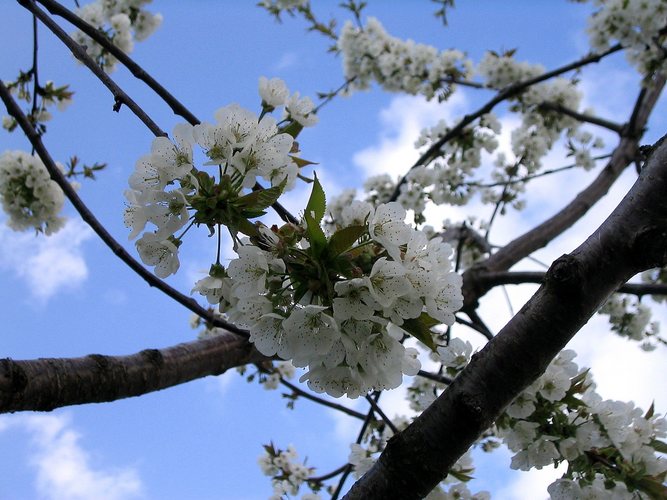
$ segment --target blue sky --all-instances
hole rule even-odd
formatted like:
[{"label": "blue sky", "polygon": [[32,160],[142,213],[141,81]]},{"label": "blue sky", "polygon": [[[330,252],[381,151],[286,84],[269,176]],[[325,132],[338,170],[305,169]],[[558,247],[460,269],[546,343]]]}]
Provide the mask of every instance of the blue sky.
[{"label": "blue sky", "polygon": [[[271,441],[284,448],[291,442],[322,474],[344,464],[357,425],[301,399],[295,412],[286,409],[279,392],[269,392],[231,373],[145,396],[106,404],[64,408],[45,415],[21,414],[0,417],[0,499],[129,498],[255,499],[269,496],[271,485],[255,464],[263,443]],[[19,359],[90,354],[127,354],[149,347],[163,347],[194,338],[188,323],[190,313],[152,289],[119,262],[67,207],[70,224],[49,241],[0,227],[0,306],[4,319],[0,332],[0,356]],[[287,17],[278,25],[253,2],[157,0],[150,10],[163,13],[164,23],[148,41],[137,44],[132,56],[202,120],[212,120],[215,109],[234,102],[258,110],[257,79],[261,76],[284,78],[291,90],[308,96],[337,87],[342,81],[340,60],[326,53],[327,42],[317,35],[305,33],[302,21]],[[518,47],[518,58],[555,68],[586,53],[585,16],[589,8],[569,2],[494,1],[460,2],[449,14],[448,28],[433,17],[434,5],[429,2],[376,0],[366,12],[379,18],[391,34],[444,48],[460,48],[477,61],[487,49],[500,50]],[[453,119],[491,96],[468,92],[441,106],[374,90],[335,100],[320,112],[320,124],[299,136],[303,156],[318,163],[317,171],[328,193],[360,185],[367,172],[403,172],[415,156],[410,146],[419,129],[444,116]],[[64,160],[75,153],[85,162],[104,161],[110,165],[95,182],[85,181],[79,194],[118,240],[125,242],[128,231],[122,224],[123,193],[136,159],[149,150],[152,136],[125,107],[115,115],[110,94],[45,31],[40,27],[40,78],[70,85],[76,92],[72,106],[51,121],[45,141],[55,159]],[[575,341],[581,364],[592,365],[603,397],[632,399],[646,408],[655,396],[658,410],[667,410],[667,398],[654,385],[667,358],[663,351],[647,354],[606,332],[604,319],[595,318]],[[631,110],[638,79],[619,55],[583,74],[587,99],[602,115],[622,122]],[[19,5],[6,1],[0,19],[0,79],[10,80],[31,64],[31,18]],[[567,188],[590,179],[581,173],[569,178],[535,185],[535,200],[524,213],[503,218],[492,235],[498,244],[552,212],[568,198]],[[480,461],[473,490],[488,489],[499,498],[520,498],[545,481],[541,474],[507,474],[508,454],[500,452]],[[208,269],[216,248],[202,233],[184,244],[179,273],[168,281],[186,293]],[[631,171],[590,216],[539,256],[548,260],[576,247],[596,223],[603,220],[633,180]],[[111,76],[168,132],[179,120],[144,86],[121,68]],[[482,304],[492,327],[498,330],[510,316],[500,293],[488,296]],[[645,143],[656,139],[665,128],[665,103],[656,108]],[[23,136],[1,132],[0,149],[30,149]],[[531,295],[533,287],[511,287],[514,310]],[[305,191],[289,195],[286,204],[296,213],[303,206]],[[316,3],[318,13],[342,15],[335,1]],[[390,409],[400,411],[399,393],[385,397]],[[456,219],[464,212],[452,208],[436,215]],[[477,215],[488,216],[489,208],[476,205]]]}]

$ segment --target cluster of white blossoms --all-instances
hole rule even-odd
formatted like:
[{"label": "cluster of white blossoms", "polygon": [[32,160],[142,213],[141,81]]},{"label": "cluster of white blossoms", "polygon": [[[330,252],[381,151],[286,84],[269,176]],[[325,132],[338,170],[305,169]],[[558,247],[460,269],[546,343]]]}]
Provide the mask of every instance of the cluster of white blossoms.
[{"label": "cluster of white blossoms", "polygon": [[[405,223],[406,211],[397,203],[384,204],[375,208],[367,202],[354,201],[342,211],[341,219],[334,222],[336,231],[328,238],[319,226],[324,213],[324,205],[312,211],[306,208],[304,225],[287,224],[278,229],[261,228],[259,242],[238,247],[239,258],[231,261],[227,269],[212,269],[211,275],[198,282],[194,289],[214,303],[220,301],[220,309],[230,320],[250,330],[250,339],[261,353],[267,356],[277,355],[299,367],[308,367],[308,372],[301,377],[313,391],[354,398],[371,390],[390,389],[400,386],[403,374],[415,375],[420,367],[416,349],[404,347],[400,340],[410,334],[426,343],[433,343],[429,327],[438,324],[453,324],[455,311],[462,306],[461,277],[450,268],[451,247],[437,238],[432,240]],[[314,194],[321,189],[315,180]],[[318,213],[317,222],[312,215],[313,211]]]},{"label": "cluster of white blossoms", "polygon": [[314,126],[318,123],[318,119],[313,101],[307,96],[301,97],[299,92],[295,92],[291,95],[284,81],[278,78],[267,79],[266,77],[260,77],[259,82],[259,92],[262,99],[262,104],[264,112],[272,112],[277,108],[284,107],[283,114],[283,119],[290,119],[304,127]]},{"label": "cluster of white blossoms", "polygon": [[[134,40],[143,41],[153,33],[162,22],[162,15],[144,10],[144,6],[153,0],[96,0],[77,9],[76,14],[89,24],[103,32],[115,46],[126,53],[130,53],[134,47]],[[118,60],[86,34],[80,31],[76,31],[71,35],[77,43],[86,47],[87,53],[107,72],[112,72]]]},{"label": "cluster of white blossoms", "polygon": [[667,68],[665,62],[667,14],[667,0],[644,0],[638,1],[616,0],[593,0],[593,4],[598,10],[589,18],[587,30],[590,38],[590,42],[593,49],[601,52],[609,48],[614,41],[618,41],[625,49],[626,56],[630,63],[637,68],[642,75],[648,75],[655,71],[664,72]]},{"label": "cluster of white blossoms", "polygon": [[655,349],[655,345],[651,340],[655,339],[659,332],[659,323],[651,320],[651,310],[647,305],[643,304],[636,299],[632,299],[628,296],[624,296],[617,294],[612,294],[600,310],[599,313],[608,315],[611,326],[613,331],[620,335],[636,341],[642,341],[641,348],[648,351]]},{"label": "cluster of white blossoms", "polygon": [[[398,200],[407,208],[419,213],[423,211],[423,202],[424,198],[438,205],[445,204],[464,205],[477,190],[474,183],[469,182],[472,175],[481,165],[484,152],[490,154],[498,148],[497,136],[501,131],[501,125],[495,114],[489,113],[482,116],[474,125],[466,127],[463,131],[441,148],[441,157],[428,167],[420,167],[412,169],[407,176]],[[443,119],[434,126],[422,130],[415,144],[417,148],[430,147],[452,129]]]},{"label": "cluster of white blossoms", "polygon": [[[301,127],[314,122],[309,106],[312,102],[298,96],[283,95],[284,83],[278,80],[261,81],[259,86],[264,108],[262,117],[235,104],[220,109],[215,113],[216,123],[204,123],[196,125],[180,124],[174,128],[173,139],[158,136],[152,143],[151,152],[138,160],[129,181],[130,188],[125,194],[127,201],[124,217],[125,225],[132,229],[129,238],[133,239],[143,232],[136,245],[143,262],[154,267],[156,275],[163,278],[176,272],[179,268],[178,249],[182,241],[175,233],[187,225],[204,225],[212,232],[222,226],[247,234],[254,234],[255,226],[246,219],[258,216],[275,201],[282,192],[293,187],[299,169],[292,155],[294,141],[291,135],[281,132],[274,117],[266,113],[284,104],[288,121]],[[199,169],[194,166],[193,149],[196,144],[203,151],[207,160]],[[271,183],[272,188],[249,192],[259,178]]]},{"label": "cluster of white blossoms", "polygon": [[501,54],[491,51],[487,51],[476,67],[475,72],[485,80],[485,85],[494,89],[502,89],[516,83],[536,77],[546,72],[544,66],[516,60],[513,56],[513,50],[507,53]]},{"label": "cluster of white blossoms", "polygon": [[[276,449],[272,444],[264,446],[265,452],[259,457],[258,462],[263,473],[272,478],[273,494],[269,500],[281,500],[285,498],[285,495],[297,495],[302,484],[308,480],[314,470],[303,463],[297,461],[298,456],[296,451],[292,445],[288,446],[286,450]],[[321,497],[315,493],[307,493],[300,497],[305,500],[320,500]]]},{"label": "cluster of white blossoms", "polygon": [[660,475],[667,471],[667,462],[658,452],[667,446],[661,439],[667,436],[667,421],[651,409],[645,413],[632,403],[604,400],[595,392],[595,387],[588,370],[580,370],[573,361],[574,351],[563,351],[549,366],[545,373],[508,406],[504,415],[496,422],[499,434],[510,449],[516,453],[512,458],[511,467],[515,469],[528,470],[568,461],[569,467],[564,477],[549,488],[552,498],[572,498],[557,495],[574,488],[598,488],[601,481],[610,493],[618,494],[620,498],[634,498],[633,492],[640,491],[649,492],[662,483]]},{"label": "cluster of white blossoms", "polygon": [[338,46],[343,55],[344,76],[351,82],[350,89],[367,89],[373,80],[388,91],[400,91],[415,95],[420,94],[430,99],[437,94],[442,98],[446,98],[451,90],[450,82],[467,78],[471,75],[472,64],[461,51],[455,50],[438,51],[435,47],[417,43],[411,40],[403,41],[388,34],[377,18],[369,17],[363,30],[349,21],[345,23],[339,37]]},{"label": "cluster of white blossoms", "polygon": [[285,10],[289,10],[297,8],[307,4],[310,0],[263,0],[258,3],[258,6],[263,7],[270,10],[275,10],[280,11]]},{"label": "cluster of white blossoms", "polygon": [[64,226],[65,218],[59,215],[64,203],[64,195],[62,189],[51,178],[41,159],[22,151],[5,151],[0,157],[0,198],[4,210],[8,217],[7,223],[10,228],[19,231],[30,229],[50,235],[56,232]]},{"label": "cluster of white blossoms", "polygon": [[281,379],[290,379],[294,377],[295,373],[295,368],[290,361],[274,362],[271,373],[264,375],[261,379],[261,383],[264,388],[268,390],[273,390],[278,389]]}]

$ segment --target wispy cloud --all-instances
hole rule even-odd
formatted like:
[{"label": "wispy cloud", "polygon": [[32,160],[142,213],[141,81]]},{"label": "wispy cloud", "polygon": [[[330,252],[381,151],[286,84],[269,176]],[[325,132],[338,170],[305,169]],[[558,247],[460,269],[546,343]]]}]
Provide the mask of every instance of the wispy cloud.
[{"label": "wispy cloud", "polygon": [[377,144],[370,146],[355,154],[353,158],[353,163],[362,168],[365,174],[369,176],[388,173],[393,177],[404,175],[418,157],[418,153],[414,147],[414,143],[423,128],[434,125],[441,119],[451,124],[455,117],[459,116],[466,102],[464,94],[458,93],[445,103],[439,103],[433,100],[427,101],[418,96],[400,96],[393,99],[388,107],[380,112],[381,131]]},{"label": "wispy cloud", "polygon": [[137,471],[131,468],[115,468],[105,469],[95,466],[90,454],[81,444],[81,437],[72,426],[70,419],[65,413],[58,415],[38,415],[6,417],[0,420],[0,431],[12,427],[19,427],[31,434],[29,465],[36,469],[36,489],[41,498],[59,500],[81,500],[93,498],[105,500],[123,500],[143,497],[143,487]]},{"label": "wispy cloud", "polygon": [[272,70],[277,72],[282,71],[289,69],[293,67],[297,64],[298,59],[297,55],[293,52],[285,52],[272,66]]},{"label": "wispy cloud", "polygon": [[31,233],[16,233],[4,225],[0,225],[0,266],[9,272],[13,272],[25,281],[33,297],[41,301],[46,301],[62,290],[72,290],[81,285],[88,277],[88,269],[82,253],[82,244],[93,236],[93,232],[82,222],[72,218],[58,233],[48,237]]}]

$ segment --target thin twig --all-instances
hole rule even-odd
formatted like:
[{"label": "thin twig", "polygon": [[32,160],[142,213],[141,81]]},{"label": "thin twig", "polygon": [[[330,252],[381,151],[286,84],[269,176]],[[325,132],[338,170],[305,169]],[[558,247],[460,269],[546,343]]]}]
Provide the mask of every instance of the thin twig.
[{"label": "thin twig", "polygon": [[566,107],[558,103],[548,102],[544,102],[537,106],[540,109],[555,112],[569,116],[581,122],[587,122],[610,130],[622,135],[625,125],[619,124],[594,116],[577,112]]},{"label": "thin twig", "polygon": [[2,81],[0,81],[0,96],[6,107],[9,114],[14,117],[44,164],[51,177],[60,187],[82,218],[112,251],[119,258],[151,286],[155,287],[211,324],[247,338],[249,336],[248,332],[217,317],[197,303],[194,299],[186,296],[152,274],[137,261],[122,247],[96,218],[83,202],[54,162],[41,140],[39,135],[15,101]]},{"label": "thin twig", "polygon": [[[347,479],[349,475],[352,471],[352,464],[347,464],[336,488],[332,495],[331,500],[337,500]],[[359,432],[356,442],[359,445],[362,441],[369,424],[373,421],[373,409],[371,408],[367,414],[364,422]],[[377,391],[370,397],[374,397],[375,404],[378,401],[382,393],[381,391]]]},{"label": "thin twig", "polygon": [[455,316],[455,322],[461,324],[470,328],[474,330],[488,338],[488,331],[483,328],[472,322],[466,320],[458,316]]},{"label": "thin twig", "polygon": [[36,0],[40,3],[52,14],[61,17],[76,27],[91,38],[112,55],[131,72],[133,76],[142,81],[158,95],[172,110],[177,115],[183,117],[186,121],[192,125],[200,124],[200,120],[158,82],[139,65],[124,52],[112,43],[102,32],[79,17],[56,1],[52,0]]},{"label": "thin twig", "polygon": [[513,317],[514,316],[514,312],[512,304],[506,286],[502,285],[501,288],[504,294],[505,299],[509,310],[510,316]]},{"label": "thin twig", "polygon": [[[35,15],[32,16],[33,40],[33,58],[31,71],[33,80],[33,93],[32,100],[31,115],[34,120],[37,115],[37,100],[39,89],[38,53],[38,30],[37,19]],[[33,148],[32,154],[34,154],[34,150]],[[39,129],[37,132],[40,133]]]},{"label": "thin twig", "polygon": [[144,112],[142,108],[121,89],[86,52],[85,48],[74,41],[68,34],[31,0],[18,0],[21,5],[31,12],[57,37],[64,43],[74,56],[93,72],[93,73],[110,91],[114,98],[113,110],[118,112],[122,104],[125,104],[146,126],[155,136],[167,136],[166,132],[162,131],[158,125]]},{"label": "thin twig", "polygon": [[311,483],[313,482],[320,483],[332,478],[342,473],[350,464],[345,464],[340,467],[329,473],[325,474],[321,476],[313,477],[307,479],[306,482]]},{"label": "thin twig", "polygon": [[[492,183],[484,183],[476,181],[465,182],[460,185],[462,185],[473,187],[488,188],[521,183],[552,174],[557,173],[575,168],[579,166],[575,163],[543,171],[539,173],[528,175],[524,177],[505,180]],[[612,154],[606,154],[591,158],[596,161],[610,158]]]},{"label": "thin twig", "polygon": [[366,393],[365,398],[373,409],[381,418],[387,425],[391,429],[394,434],[397,434],[399,431],[388,416],[384,412],[380,407],[373,399],[373,398]]},{"label": "thin twig", "polygon": [[478,314],[476,310],[466,311],[466,312],[473,324],[477,326],[476,330],[486,337],[488,340],[492,340],[494,336],[490,329],[486,325],[483,321]]},{"label": "thin twig", "polygon": [[[427,164],[438,156],[443,145],[461,133],[464,128],[482,116],[488,113],[498,104],[509,98],[516,96],[528,87],[562,74],[579,68],[591,63],[598,62],[603,58],[622,49],[622,45],[618,44],[601,53],[589,55],[577,61],[529,79],[511,85],[501,90],[489,101],[475,112],[465,116],[448,132],[425,151],[410,169],[411,170],[419,166]],[[400,193],[401,186],[405,183],[407,178],[407,174],[398,182],[389,201],[396,201]]]},{"label": "thin twig", "polygon": [[448,385],[452,383],[453,379],[444,375],[440,374],[436,374],[423,370],[419,370],[417,375],[421,377],[440,383]]},{"label": "thin twig", "polygon": [[303,390],[281,377],[279,382],[298,395],[314,402],[342,412],[350,416],[363,420],[367,417],[365,414],[356,411],[339,404],[331,402],[322,398],[313,395]]},{"label": "thin twig", "polygon": [[[543,284],[546,273],[538,271],[505,271],[501,272],[486,272],[480,273],[479,278],[486,284],[493,286],[512,284]],[[625,293],[641,297],[647,295],[667,295],[667,284],[653,283],[626,283],[616,290],[617,293]]]}]

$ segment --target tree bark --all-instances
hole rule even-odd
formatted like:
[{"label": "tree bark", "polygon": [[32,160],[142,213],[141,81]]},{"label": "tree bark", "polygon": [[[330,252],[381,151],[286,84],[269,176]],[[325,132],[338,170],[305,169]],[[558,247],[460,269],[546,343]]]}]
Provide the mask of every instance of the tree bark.
[{"label": "tree bark", "polygon": [[186,343],[162,349],[147,349],[132,355],[124,356],[109,356],[94,354],[77,358],[49,358],[16,361],[11,359],[0,359],[0,413],[29,410],[38,411],[48,411],[64,406],[97,402],[107,402],[129,397],[138,396],[211,375],[218,375],[231,368],[249,363],[258,363],[269,359],[262,355],[245,339],[231,333],[225,333],[218,336]]},{"label": "tree bark", "polygon": [[352,488],[346,497],[350,499],[415,499],[424,497],[442,480],[458,459],[493,422],[519,393],[544,372],[549,363],[596,311],[611,293],[637,272],[667,264],[667,156],[666,135],[658,143],[634,186],[606,221],[576,250],[557,259],[546,274],[544,283],[532,298],[480,352],[474,355],[470,363],[438,399],[405,430],[391,439],[377,462]]}]

